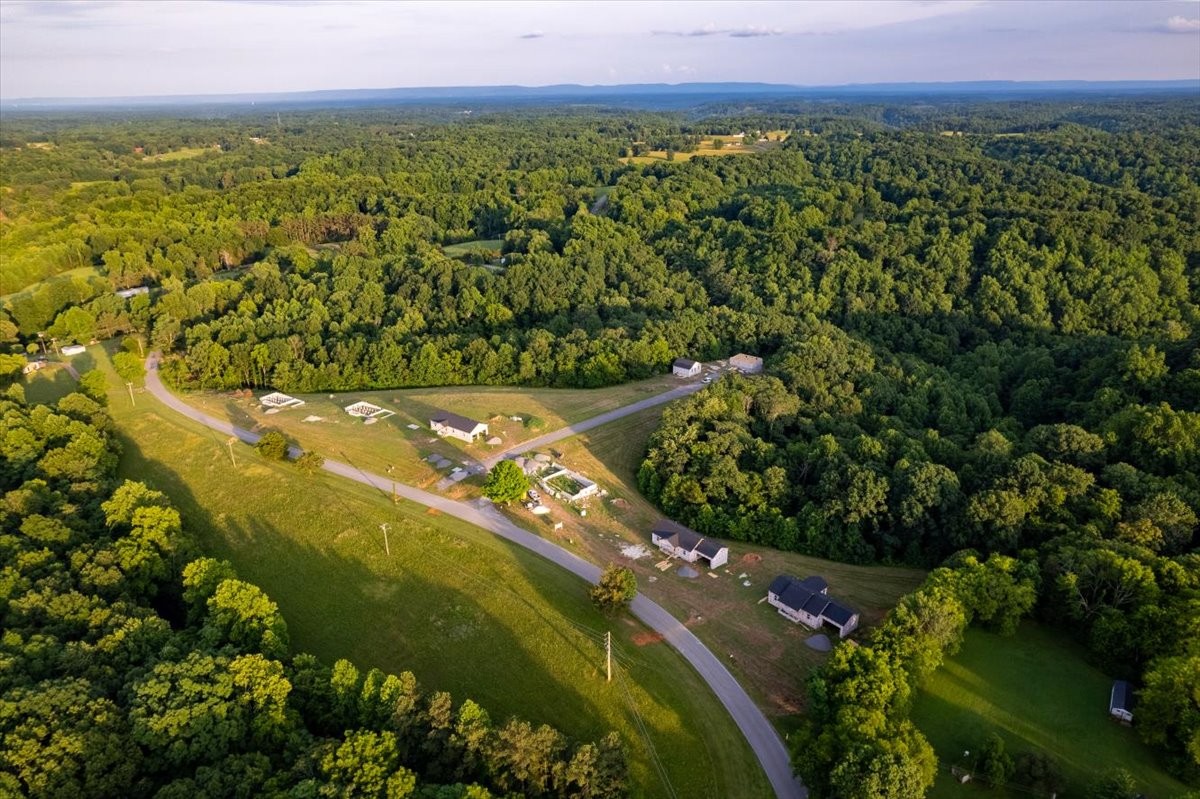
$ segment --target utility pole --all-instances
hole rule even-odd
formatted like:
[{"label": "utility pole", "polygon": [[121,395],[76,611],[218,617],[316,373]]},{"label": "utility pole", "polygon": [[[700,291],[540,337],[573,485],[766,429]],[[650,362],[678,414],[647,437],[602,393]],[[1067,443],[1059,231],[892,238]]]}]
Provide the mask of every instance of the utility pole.
[{"label": "utility pole", "polygon": [[132,382],[127,381],[126,384],[131,400],[131,405],[136,405],[132,388]]},{"label": "utility pole", "polygon": [[398,504],[398,497],[397,492],[396,485],[395,481],[392,481],[392,494],[393,504]]},{"label": "utility pole", "polygon": [[612,662],[612,656],[611,631],[605,633],[606,661],[606,681],[611,682],[612,672],[611,664]]},{"label": "utility pole", "polygon": [[231,436],[227,441],[227,446],[231,460],[232,464],[236,469],[236,461],[234,456],[233,447],[234,442],[238,440],[236,436]]},{"label": "utility pole", "polygon": [[385,551],[390,558],[390,548],[388,540],[388,530],[391,524],[387,523],[383,523],[379,525],[383,533],[385,540]]}]

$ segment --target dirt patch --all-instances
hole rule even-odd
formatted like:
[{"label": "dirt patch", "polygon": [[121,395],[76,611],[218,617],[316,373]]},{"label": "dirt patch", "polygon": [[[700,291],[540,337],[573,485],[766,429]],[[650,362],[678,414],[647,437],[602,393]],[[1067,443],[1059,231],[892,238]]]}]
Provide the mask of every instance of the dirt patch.
[{"label": "dirt patch", "polygon": [[746,564],[759,564],[762,560],[762,556],[756,553],[748,553],[741,558],[741,563]]},{"label": "dirt patch", "polygon": [[426,511],[427,515],[435,516],[440,515],[441,511],[433,507],[428,507]]},{"label": "dirt patch", "polygon": [[615,507],[622,510],[626,510],[631,507],[630,503],[626,500],[622,498],[615,498],[611,500],[611,504]]},{"label": "dirt patch", "polygon": [[662,634],[654,632],[640,632],[633,635],[631,641],[637,646],[644,646],[664,641]]}]

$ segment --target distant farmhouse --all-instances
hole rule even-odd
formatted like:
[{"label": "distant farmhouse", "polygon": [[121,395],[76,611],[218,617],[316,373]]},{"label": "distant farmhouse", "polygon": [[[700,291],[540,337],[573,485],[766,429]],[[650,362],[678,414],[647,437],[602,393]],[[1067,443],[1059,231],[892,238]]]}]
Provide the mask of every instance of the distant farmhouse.
[{"label": "distant farmhouse", "polygon": [[439,437],[454,437],[470,444],[478,437],[488,435],[488,425],[448,411],[438,410],[430,417],[430,427]]},{"label": "distant farmhouse", "polygon": [[669,556],[680,558],[690,563],[694,563],[698,560],[703,561],[711,570],[727,563],[729,555],[728,548],[715,539],[706,538],[684,526],[666,519],[656,522],[652,529],[652,542]]},{"label": "distant farmhouse", "polygon": [[681,357],[676,359],[673,363],[673,372],[674,376],[683,378],[696,376],[700,373],[702,366],[700,362]]},{"label": "distant farmhouse", "polygon": [[1131,724],[1133,719],[1132,706],[1132,689],[1129,683],[1123,680],[1116,680],[1113,684],[1110,695],[1110,715],[1125,724]]},{"label": "distant farmhouse", "polygon": [[819,576],[810,576],[800,580],[789,575],[780,575],[770,585],[767,596],[768,603],[777,608],[780,614],[793,621],[817,629],[827,624],[838,630],[840,638],[844,638],[857,627],[860,615],[827,597],[827,582]]},{"label": "distant farmhouse", "polygon": [[759,357],[740,353],[730,358],[729,366],[745,374],[760,374],[763,370],[763,359]]}]

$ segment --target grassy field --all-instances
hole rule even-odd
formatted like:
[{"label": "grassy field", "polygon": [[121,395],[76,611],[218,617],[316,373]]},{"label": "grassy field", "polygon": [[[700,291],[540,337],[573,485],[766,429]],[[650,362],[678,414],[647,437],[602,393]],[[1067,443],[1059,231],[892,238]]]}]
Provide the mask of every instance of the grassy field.
[{"label": "grassy field", "polygon": [[443,252],[449,257],[459,257],[472,252],[478,252],[499,257],[504,241],[503,239],[480,239],[443,246]]},{"label": "grassy field", "polygon": [[[1163,799],[1184,794],[1186,787],[1161,770],[1152,751],[1142,744],[1134,730],[1112,722],[1107,713],[1112,679],[1086,663],[1080,650],[1057,632],[1028,622],[1012,637],[1003,637],[976,629],[968,630],[962,651],[935,673],[920,693],[914,705],[913,720],[930,739],[944,768],[963,761],[962,752],[976,750],[986,735],[994,731],[1005,739],[1007,751],[1013,755],[1026,750],[1043,750],[1057,760],[1071,784],[1069,796],[1086,796],[1089,783],[1108,768],[1123,767],[1136,777],[1143,792],[1152,799]],[[1021,797],[1029,794],[1013,789],[1002,791],[957,783],[943,772],[929,795],[935,799]]]},{"label": "grassy field", "polygon": [[216,145],[207,147],[199,147],[183,148],[176,150],[143,157],[144,162],[167,162],[190,159],[212,152],[220,152],[220,147]]},{"label": "grassy field", "polygon": [[[664,407],[642,411],[554,445],[563,455],[559,460],[609,491],[608,497],[588,500],[586,517],[547,499],[553,510],[550,516],[536,519],[523,510],[512,511],[513,518],[596,563],[627,562],[637,573],[641,590],[685,622],[714,652],[722,653],[731,669],[763,709],[786,732],[803,708],[804,679],[823,657],[803,644],[812,631],[783,619],[764,599],[768,583],[779,573],[820,574],[830,582],[830,592],[862,613],[861,630],[878,623],[898,598],[922,582],[924,574],[915,569],[853,566],[731,541],[729,565],[693,579],[681,578],[674,569],[663,572],[653,567],[661,558],[651,544],[649,530],[661,514],[637,491],[635,475],[643,457],[646,440],[658,425]],[[634,544],[643,544],[653,553],[631,562],[621,551]],[[563,522],[561,530],[552,529],[555,522]]]},{"label": "grassy field", "polygon": [[[743,137],[722,135],[712,136],[702,141],[695,151],[687,152],[675,152],[675,161],[685,161],[695,157],[706,157],[726,155],[748,154],[761,152],[777,144],[779,140],[786,139],[787,131],[770,131],[767,135],[770,141],[761,143],[751,140],[743,141]],[[668,160],[666,150],[651,150],[639,155],[618,159],[625,163],[649,164]]]},{"label": "grassy field", "polygon": [[[80,278],[86,280],[96,276],[99,274],[96,268],[92,266],[86,266],[63,271],[32,283],[27,284],[16,290],[0,295],[0,304],[5,304],[23,294],[35,291],[45,283]],[[0,283],[0,288],[8,289],[10,278],[16,283],[17,275],[5,275]]]},{"label": "grassy field", "polygon": [[[616,728],[630,746],[636,796],[655,797],[670,795],[653,768],[649,748],[636,729],[631,707],[635,707],[679,797],[763,797],[770,789],[734,723],[694,672],[669,647],[636,647],[648,632],[630,619],[607,623],[588,603],[585,584],[554,566],[479,529],[408,502],[397,505],[365,487],[326,475],[303,477],[293,466],[263,462],[249,447],[235,446],[236,466],[232,464],[222,436],[163,409],[149,394],[138,394],[135,406],[121,390],[104,355],[95,346],[76,360],[85,369],[94,357],[110,376],[112,409],[124,442],[123,473],[169,493],[205,552],[232,560],[241,575],[263,587],[280,606],[288,621],[295,649],[314,652],[328,662],[346,656],[362,667],[413,671],[427,690],[449,690],[459,699],[474,697],[500,722],[512,714],[555,725],[574,738],[593,738]],[[627,681],[604,682],[599,636],[611,626]],[[386,556],[379,524],[390,523],[390,556]]]},{"label": "grassy field", "polygon": [[65,369],[58,365],[53,364],[22,378],[22,382],[27,400],[32,403],[50,404],[55,402],[76,389],[76,382]]},{"label": "grassy field", "polygon": [[[381,474],[391,474],[400,481],[428,488],[442,475],[422,459],[436,453],[459,464],[465,459],[485,457],[571,423],[665,391],[679,384],[673,377],[666,376],[604,389],[536,389],[464,387],[357,392],[300,396],[307,404],[271,415],[261,410],[256,398],[226,393],[202,393],[187,395],[184,399],[212,414],[251,429],[279,429],[303,446]],[[499,437],[503,443],[495,447],[438,438],[428,429],[429,415],[440,408],[489,423],[490,435]],[[397,414],[369,425],[345,413],[344,407],[363,399]],[[535,426],[527,423],[532,417],[541,421]],[[315,415],[320,421],[302,421]]]}]

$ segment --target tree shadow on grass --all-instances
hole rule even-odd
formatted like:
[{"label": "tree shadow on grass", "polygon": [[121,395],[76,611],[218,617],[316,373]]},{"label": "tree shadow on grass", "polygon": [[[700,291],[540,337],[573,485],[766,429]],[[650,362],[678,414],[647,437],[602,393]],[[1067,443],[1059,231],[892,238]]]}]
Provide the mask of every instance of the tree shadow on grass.
[{"label": "tree shadow on grass", "polygon": [[[409,534],[397,520],[391,532],[392,558],[387,560],[378,524],[388,518],[387,510],[356,496],[339,497],[337,478],[313,479],[312,492],[333,509],[345,528],[332,531],[325,541],[309,541],[252,508],[221,508],[212,497],[195,495],[189,482],[164,463],[146,455],[137,442],[122,433],[124,449],[122,472],[166,493],[182,515],[185,527],[204,554],[231,560],[240,577],[259,586],[278,604],[289,626],[294,652],[311,651],[328,664],[344,656],[362,670],[375,667],[391,673],[411,670],[428,692],[450,690],[457,704],[470,697],[487,709],[497,725],[514,714],[535,723],[549,723],[576,739],[595,739],[610,729],[587,687],[554,671],[551,658],[536,659],[530,652],[545,648],[547,642],[523,640],[522,630],[509,626],[512,614],[497,615],[491,603],[498,600],[513,604],[511,595],[488,590],[488,574],[468,575],[457,581],[433,582],[400,562],[402,555],[412,556],[413,546],[400,547],[399,535]],[[518,613],[534,615],[536,623],[527,627],[549,623],[546,609],[528,601]],[[584,651],[586,640],[553,644],[567,647],[565,658],[595,655]],[[248,448],[242,447],[236,460],[260,470]],[[230,470],[230,482],[245,484],[245,467]],[[255,502],[250,491],[243,501]]]}]

